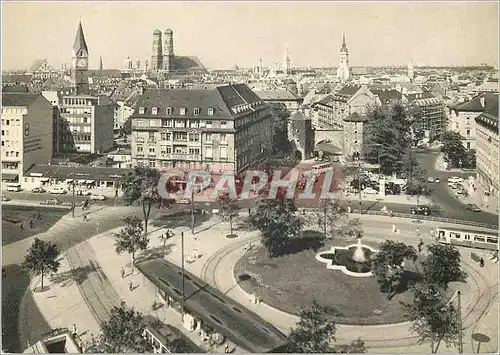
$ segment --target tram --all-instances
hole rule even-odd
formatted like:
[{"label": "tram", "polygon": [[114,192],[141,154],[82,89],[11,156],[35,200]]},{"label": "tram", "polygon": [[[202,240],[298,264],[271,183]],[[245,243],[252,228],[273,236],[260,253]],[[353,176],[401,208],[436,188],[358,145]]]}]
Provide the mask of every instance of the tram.
[{"label": "tram", "polygon": [[498,232],[489,232],[469,230],[454,228],[449,228],[439,227],[435,229],[434,234],[438,242],[445,244],[449,244],[480,249],[493,250],[499,251]]}]

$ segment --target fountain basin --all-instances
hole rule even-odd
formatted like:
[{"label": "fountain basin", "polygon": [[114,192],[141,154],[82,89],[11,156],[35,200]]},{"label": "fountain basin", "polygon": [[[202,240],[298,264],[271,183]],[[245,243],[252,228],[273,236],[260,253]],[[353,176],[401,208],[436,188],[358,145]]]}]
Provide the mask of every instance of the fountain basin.
[{"label": "fountain basin", "polygon": [[[332,247],[331,250],[321,252],[315,255],[317,260],[326,264],[327,269],[338,270],[349,276],[358,277],[369,277],[373,275],[371,271],[371,257],[377,250],[365,245],[359,243],[346,246],[347,247]],[[361,262],[356,262],[353,258],[355,251],[361,249],[367,261]]]}]

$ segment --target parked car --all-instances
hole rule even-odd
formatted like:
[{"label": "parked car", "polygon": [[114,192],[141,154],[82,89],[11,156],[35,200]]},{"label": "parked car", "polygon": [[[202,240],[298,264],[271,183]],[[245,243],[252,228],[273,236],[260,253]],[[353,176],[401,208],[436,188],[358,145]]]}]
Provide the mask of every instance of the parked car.
[{"label": "parked car", "polygon": [[425,205],[420,205],[418,206],[412,206],[410,210],[412,215],[413,214],[416,215],[416,214],[421,215],[423,215],[427,216],[431,214],[431,211],[429,207]]},{"label": "parked car", "polygon": [[35,187],[37,188],[34,188],[30,191],[33,193],[45,193],[46,191],[46,190],[40,187]]},{"label": "parked car", "polygon": [[479,212],[482,210],[475,204],[470,203],[472,204],[466,204],[466,209],[474,212]]},{"label": "parked car", "polygon": [[92,200],[96,200],[101,201],[105,200],[107,198],[103,195],[90,195],[90,199]]},{"label": "parked car", "polygon": [[76,195],[81,196],[88,196],[92,195],[92,192],[88,190],[84,189],[78,189],[80,190],[76,190]]},{"label": "parked car", "polygon": [[10,201],[11,199],[9,197],[2,195],[1,197],[1,201]]},{"label": "parked car", "polygon": [[14,183],[8,183],[6,184],[5,185],[5,190],[11,192],[18,192],[22,191],[21,186],[20,184]]},{"label": "parked car", "polygon": [[440,183],[440,181],[439,177],[436,177],[435,179],[435,183]]},{"label": "parked car", "polygon": [[434,177],[428,177],[427,181],[430,183],[433,183],[435,181]]},{"label": "parked car", "polygon": [[456,176],[448,178],[448,183],[460,183],[464,181],[464,179]]},{"label": "parked car", "polygon": [[66,188],[62,186],[53,186],[49,188],[48,192],[51,194],[66,194],[68,192]]},{"label": "parked car", "polygon": [[468,192],[464,188],[460,188],[458,189],[457,189],[456,193],[458,196],[462,196],[466,197],[468,196]]},{"label": "parked car", "polygon": [[366,194],[377,194],[378,192],[377,190],[371,187],[368,187],[366,188],[362,191]]},{"label": "parked car", "polygon": [[181,204],[187,204],[191,203],[190,199],[184,198],[183,199],[179,199],[178,203]]},{"label": "parked car", "polygon": [[448,182],[448,186],[453,189],[458,189],[462,188],[462,185],[460,183],[454,182]]}]

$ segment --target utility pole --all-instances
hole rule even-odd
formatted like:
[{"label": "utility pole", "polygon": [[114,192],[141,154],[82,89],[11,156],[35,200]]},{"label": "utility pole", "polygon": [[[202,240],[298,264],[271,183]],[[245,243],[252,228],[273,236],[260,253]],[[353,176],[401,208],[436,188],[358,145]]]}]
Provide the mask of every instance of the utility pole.
[{"label": "utility pole", "polygon": [[181,259],[182,279],[182,300],[181,307],[182,317],[184,316],[185,292],[185,278],[184,271],[185,273],[184,260],[184,232],[181,232]]},{"label": "utility pole", "polygon": [[191,231],[193,235],[195,234],[194,231],[195,223],[194,198],[194,187],[192,187],[191,192]]},{"label": "utility pole", "polygon": [[358,165],[358,178],[359,196],[359,201],[360,215],[364,214],[363,213],[362,206],[362,194],[361,175],[361,170],[362,166],[361,163],[361,159],[359,156]]},{"label": "utility pole", "polygon": [[75,211],[76,207],[75,198],[75,173],[73,172],[72,189],[72,218],[75,218]]},{"label": "utility pole", "polygon": [[463,336],[462,332],[463,326],[462,321],[461,302],[461,291],[457,291],[457,302],[458,304],[457,309],[459,325],[459,354],[463,354]]}]

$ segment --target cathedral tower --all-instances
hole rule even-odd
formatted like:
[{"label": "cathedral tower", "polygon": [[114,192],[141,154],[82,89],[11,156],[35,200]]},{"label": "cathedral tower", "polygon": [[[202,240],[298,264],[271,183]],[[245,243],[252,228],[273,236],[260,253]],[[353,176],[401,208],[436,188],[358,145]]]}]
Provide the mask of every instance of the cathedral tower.
[{"label": "cathedral tower", "polygon": [[411,82],[414,78],[414,65],[412,61],[409,61],[408,63],[407,70],[407,74]]},{"label": "cathedral tower", "polygon": [[283,65],[283,70],[285,74],[289,74],[291,65],[291,61],[289,53],[288,46],[285,46],[284,60]]},{"label": "cathedral tower", "polygon": [[344,33],[343,38],[342,46],[340,50],[340,60],[339,67],[337,71],[337,76],[341,81],[345,81],[349,78],[350,74],[349,67],[349,56],[348,49],[346,45],[345,37]]},{"label": "cathedral tower", "polygon": [[78,26],[77,32],[73,48],[72,67],[72,71],[71,75],[75,90],[77,95],[84,94],[89,94],[88,71],[88,62],[89,54],[87,45],[85,39],[81,22],[80,22]]},{"label": "cathedral tower", "polygon": [[164,39],[163,50],[163,69],[166,73],[170,73],[173,69],[174,55],[173,32],[171,29],[166,29],[164,32],[164,36],[163,41]]},{"label": "cathedral tower", "polygon": [[162,53],[162,32],[158,29],[153,32],[153,45],[151,61],[151,70],[153,71],[157,71],[161,69],[162,69],[163,54]]}]

